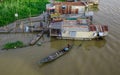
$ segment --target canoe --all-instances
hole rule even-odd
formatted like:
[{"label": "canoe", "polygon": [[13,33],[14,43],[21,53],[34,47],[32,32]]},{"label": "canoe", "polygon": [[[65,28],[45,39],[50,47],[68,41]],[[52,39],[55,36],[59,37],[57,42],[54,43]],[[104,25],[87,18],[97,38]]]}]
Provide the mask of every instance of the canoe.
[{"label": "canoe", "polygon": [[53,53],[46,57],[42,59],[41,59],[39,63],[42,64],[43,63],[47,63],[57,59],[58,58],[70,51],[73,46],[74,45],[70,45],[68,46],[63,48],[54,53]]}]

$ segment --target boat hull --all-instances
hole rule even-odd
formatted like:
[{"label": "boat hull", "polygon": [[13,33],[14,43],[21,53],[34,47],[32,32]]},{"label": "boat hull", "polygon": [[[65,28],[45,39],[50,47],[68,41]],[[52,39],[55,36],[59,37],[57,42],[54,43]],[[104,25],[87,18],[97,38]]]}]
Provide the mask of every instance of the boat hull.
[{"label": "boat hull", "polygon": [[[39,61],[40,64],[47,63],[53,61],[57,59],[65,54],[70,51],[73,46],[74,45],[70,45],[68,46],[70,47],[65,47],[60,50],[56,52],[51,54],[48,56],[44,58]],[[65,50],[65,48],[69,49],[67,50]]]}]

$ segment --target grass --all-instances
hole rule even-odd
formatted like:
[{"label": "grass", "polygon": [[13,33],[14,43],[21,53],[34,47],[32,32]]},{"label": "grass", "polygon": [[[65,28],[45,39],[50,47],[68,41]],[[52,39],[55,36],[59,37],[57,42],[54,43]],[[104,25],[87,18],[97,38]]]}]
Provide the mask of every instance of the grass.
[{"label": "grass", "polygon": [[3,47],[3,49],[8,49],[6,50],[16,48],[24,47],[24,46],[23,42],[19,41],[15,41],[17,42],[10,42],[6,43]]},{"label": "grass", "polygon": [[[2,0],[4,1],[0,1],[0,26],[4,26],[10,23],[16,21],[14,20],[26,18],[32,16],[36,16],[40,14],[44,11],[45,11],[46,7],[46,4],[49,3],[48,0]],[[18,13],[18,17],[15,17],[15,13]]]}]

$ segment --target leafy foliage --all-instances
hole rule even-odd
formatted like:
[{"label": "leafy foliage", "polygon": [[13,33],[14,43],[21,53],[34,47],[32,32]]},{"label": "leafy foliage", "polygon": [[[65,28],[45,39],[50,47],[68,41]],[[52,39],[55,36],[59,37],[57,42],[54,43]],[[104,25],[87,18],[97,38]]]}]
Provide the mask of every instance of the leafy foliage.
[{"label": "leafy foliage", "polygon": [[[4,0],[0,2],[0,26],[3,26],[15,21],[15,20],[20,19],[26,18],[32,16],[36,16],[40,14],[44,11],[45,11],[46,7],[46,5],[48,2],[48,0]],[[18,13],[18,17],[15,17],[15,13]]]},{"label": "leafy foliage", "polygon": [[15,41],[17,42],[13,42],[9,43],[11,42],[6,43],[3,47],[3,49],[8,49],[19,48],[24,46],[23,42],[19,41]]}]

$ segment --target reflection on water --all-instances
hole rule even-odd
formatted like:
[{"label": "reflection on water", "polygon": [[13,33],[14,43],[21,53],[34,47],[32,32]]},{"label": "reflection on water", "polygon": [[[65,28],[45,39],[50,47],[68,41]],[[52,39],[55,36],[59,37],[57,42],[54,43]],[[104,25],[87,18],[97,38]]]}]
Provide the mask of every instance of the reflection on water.
[{"label": "reflection on water", "polygon": [[[105,24],[109,26],[109,35],[104,39],[106,40],[94,41],[96,40],[88,41],[83,41],[63,40],[58,40],[51,38],[51,39],[45,36],[41,41],[43,42],[42,46],[32,46],[24,48],[11,50],[7,51],[0,51],[0,75],[119,75],[120,73],[120,48],[120,44],[119,40],[120,36],[120,21],[119,23],[120,18],[120,14],[119,7],[120,7],[119,0],[100,0],[99,11],[95,12],[94,19],[95,20],[93,20],[95,24]],[[63,47],[69,43],[74,43],[74,45],[73,49],[63,56],[53,62],[47,64],[42,66],[43,67],[39,67],[37,63],[39,60]],[[24,37],[28,37],[30,40],[31,36],[27,36],[27,34],[24,35],[26,36],[18,35],[7,35],[7,37],[1,38],[0,43],[0,44],[4,42],[8,39],[11,38],[10,40],[16,38],[14,37],[20,36],[16,39],[20,39],[27,42],[29,42],[24,39],[21,38]],[[4,37],[1,34],[0,35],[0,36]],[[81,43],[81,47],[80,45]]]},{"label": "reflection on water", "polygon": [[96,12],[99,11],[99,5],[92,5],[87,8],[91,11],[92,11]]}]

